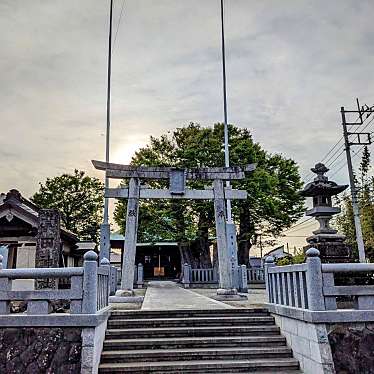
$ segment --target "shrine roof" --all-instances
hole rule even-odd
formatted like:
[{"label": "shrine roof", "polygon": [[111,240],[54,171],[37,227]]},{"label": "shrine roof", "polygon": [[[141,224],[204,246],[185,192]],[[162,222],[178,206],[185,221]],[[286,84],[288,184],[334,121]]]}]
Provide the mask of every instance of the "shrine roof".
[{"label": "shrine roof", "polygon": [[[17,190],[13,189],[6,194],[2,193],[0,195],[0,214],[10,210],[22,220],[30,224],[34,227],[38,227],[39,210],[41,209],[36,204],[25,198]],[[61,227],[61,236],[66,240],[75,243],[79,241],[78,235],[65,228]]]}]

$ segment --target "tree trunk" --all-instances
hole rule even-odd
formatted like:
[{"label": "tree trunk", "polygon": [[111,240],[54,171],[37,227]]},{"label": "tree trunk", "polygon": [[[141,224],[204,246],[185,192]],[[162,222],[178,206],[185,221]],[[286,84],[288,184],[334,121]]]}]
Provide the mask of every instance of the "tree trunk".
[{"label": "tree trunk", "polygon": [[199,216],[198,227],[197,239],[186,243],[180,243],[179,248],[180,248],[182,265],[187,262],[193,268],[212,268],[212,263],[210,255],[209,240],[209,221],[207,217],[205,212],[200,212]]}]

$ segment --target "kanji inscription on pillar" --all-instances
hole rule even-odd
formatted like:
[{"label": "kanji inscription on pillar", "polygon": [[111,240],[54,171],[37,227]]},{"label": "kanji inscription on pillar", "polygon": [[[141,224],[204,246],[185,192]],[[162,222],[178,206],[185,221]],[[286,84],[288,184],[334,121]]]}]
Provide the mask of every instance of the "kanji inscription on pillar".
[{"label": "kanji inscription on pillar", "polygon": [[[60,214],[58,210],[52,209],[41,209],[39,212],[39,219],[35,261],[36,267],[46,268],[59,267],[59,263],[61,247],[60,230]],[[39,279],[36,283],[36,289],[48,288],[57,289],[57,281],[54,279]]]}]

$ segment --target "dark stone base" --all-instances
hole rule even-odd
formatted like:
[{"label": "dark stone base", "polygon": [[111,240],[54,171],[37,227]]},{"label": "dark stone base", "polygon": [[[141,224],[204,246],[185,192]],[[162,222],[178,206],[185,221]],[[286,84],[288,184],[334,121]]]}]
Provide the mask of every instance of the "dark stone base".
[{"label": "dark stone base", "polygon": [[348,324],[330,325],[328,335],[330,344],[336,373],[341,374],[355,373],[366,374],[374,374],[374,357],[373,353],[374,341],[374,323],[361,323],[353,324]]},{"label": "dark stone base", "polygon": [[30,374],[76,374],[80,373],[81,367],[81,349],[82,345],[81,334],[81,329],[75,328],[0,328],[0,373],[4,373],[11,374],[15,373]]},{"label": "dark stone base", "polygon": [[353,258],[352,257],[352,251],[351,247],[341,242],[319,242],[315,243],[311,243],[303,248],[305,253],[309,248],[315,248],[319,250],[320,254],[320,258],[322,263],[347,263],[352,262]]}]

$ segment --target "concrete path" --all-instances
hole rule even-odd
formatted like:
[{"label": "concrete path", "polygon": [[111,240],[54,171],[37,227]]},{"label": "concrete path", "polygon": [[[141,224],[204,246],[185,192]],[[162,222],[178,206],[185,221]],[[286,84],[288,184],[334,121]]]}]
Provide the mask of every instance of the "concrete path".
[{"label": "concrete path", "polygon": [[235,308],[231,306],[202,295],[200,295],[190,290],[179,287],[175,282],[169,281],[151,281],[149,283],[141,309],[148,310],[152,309],[155,310],[164,310],[187,309],[230,309]]}]

